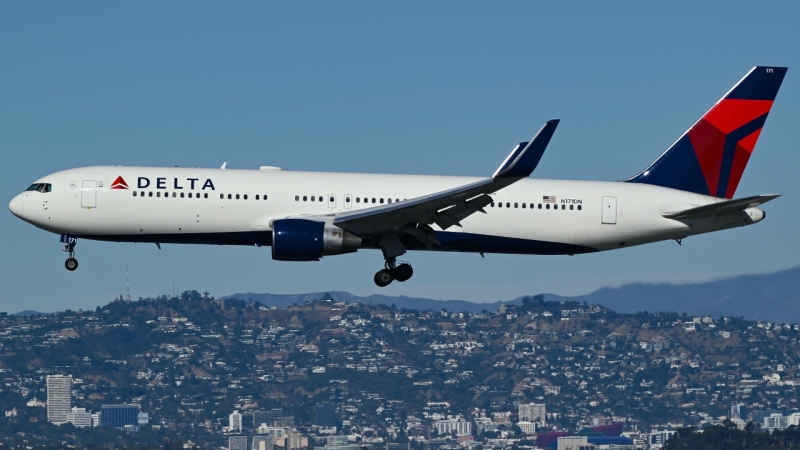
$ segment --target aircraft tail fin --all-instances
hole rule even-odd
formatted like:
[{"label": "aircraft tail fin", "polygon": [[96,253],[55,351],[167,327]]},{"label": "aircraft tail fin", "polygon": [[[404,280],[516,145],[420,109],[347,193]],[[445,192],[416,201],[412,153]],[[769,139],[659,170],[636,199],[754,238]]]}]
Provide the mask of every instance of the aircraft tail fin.
[{"label": "aircraft tail fin", "polygon": [[643,172],[625,181],[655,185],[724,198],[732,199],[787,70],[785,67],[769,67],[757,66],[752,69],[719,101]]}]

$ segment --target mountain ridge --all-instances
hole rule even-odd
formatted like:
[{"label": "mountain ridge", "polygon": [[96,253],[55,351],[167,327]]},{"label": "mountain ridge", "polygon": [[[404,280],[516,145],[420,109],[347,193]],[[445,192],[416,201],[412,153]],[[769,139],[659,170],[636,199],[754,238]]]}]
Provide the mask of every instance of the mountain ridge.
[{"label": "mountain ridge", "polygon": [[[542,293],[546,300],[575,301],[601,305],[621,313],[654,312],[665,311],[707,316],[741,316],[749,319],[779,322],[800,322],[800,265],[792,268],[765,274],[747,274],[715,279],[707,281],[681,284],[671,283],[648,283],[636,282],[617,287],[603,287],[589,294],[577,296],[564,296],[548,293]],[[285,307],[317,300],[327,295],[331,300],[355,303],[394,305],[399,308],[422,310],[434,310],[463,311],[473,313],[496,310],[505,304],[520,305],[523,298],[535,295],[524,296],[509,300],[482,303],[463,300],[437,300],[424,298],[375,294],[367,296],[359,296],[343,291],[329,291],[300,294],[237,293],[220,298],[222,299],[235,298],[253,301],[269,307]]]}]

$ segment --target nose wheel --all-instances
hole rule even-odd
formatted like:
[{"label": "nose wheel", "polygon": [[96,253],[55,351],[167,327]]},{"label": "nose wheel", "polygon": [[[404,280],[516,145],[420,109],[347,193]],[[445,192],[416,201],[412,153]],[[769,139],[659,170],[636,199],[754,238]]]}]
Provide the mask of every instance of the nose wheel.
[{"label": "nose wheel", "polygon": [[65,266],[67,270],[72,271],[76,270],[78,267],[78,262],[75,256],[75,244],[73,243],[63,247],[61,250],[68,253],[68,257],[65,262]]},{"label": "nose wheel", "polygon": [[374,277],[375,284],[380,287],[386,287],[394,281],[405,282],[413,276],[413,269],[408,263],[397,264],[395,260],[388,260],[385,264],[385,268],[377,272]]}]

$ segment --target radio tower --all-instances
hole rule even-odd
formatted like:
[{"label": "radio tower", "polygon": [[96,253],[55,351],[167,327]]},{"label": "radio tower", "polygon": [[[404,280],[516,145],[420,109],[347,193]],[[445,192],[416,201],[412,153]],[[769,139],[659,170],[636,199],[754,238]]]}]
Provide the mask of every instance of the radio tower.
[{"label": "radio tower", "polygon": [[130,268],[126,267],[126,296],[125,300],[128,302],[131,302],[130,288],[129,277],[129,269]]}]

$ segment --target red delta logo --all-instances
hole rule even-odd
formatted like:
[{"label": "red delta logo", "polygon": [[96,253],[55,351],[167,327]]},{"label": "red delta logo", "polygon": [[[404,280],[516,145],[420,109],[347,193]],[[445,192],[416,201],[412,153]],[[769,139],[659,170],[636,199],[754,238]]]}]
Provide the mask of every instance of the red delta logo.
[{"label": "red delta logo", "polygon": [[120,176],[118,176],[111,185],[109,189],[129,189],[128,185],[124,179]]}]

